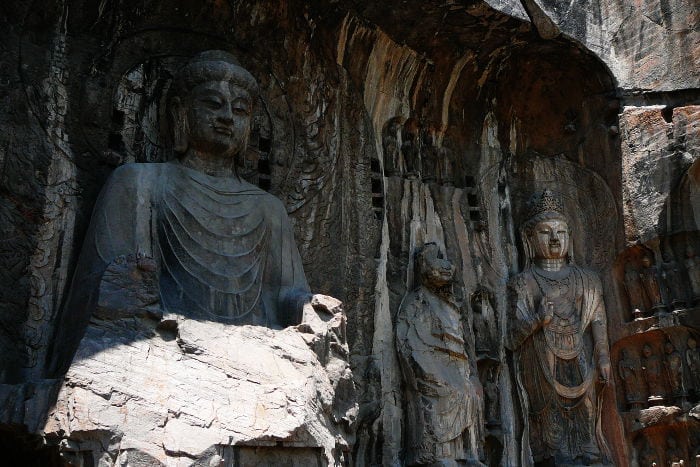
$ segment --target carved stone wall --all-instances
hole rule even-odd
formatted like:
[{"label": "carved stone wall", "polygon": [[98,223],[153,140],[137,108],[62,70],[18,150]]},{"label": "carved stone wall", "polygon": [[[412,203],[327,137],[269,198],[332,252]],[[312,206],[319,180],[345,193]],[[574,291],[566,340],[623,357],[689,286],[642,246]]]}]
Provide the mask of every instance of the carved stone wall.
[{"label": "carved stone wall", "polygon": [[[12,459],[59,464],[57,447],[42,448],[34,431],[55,394],[45,387],[45,364],[97,194],[114,167],[130,162],[161,162],[171,158],[166,101],[174,71],[197,51],[218,48],[230,50],[261,84],[250,149],[238,166],[242,176],[282,199],[294,224],[295,236],[312,290],[339,297],[345,304],[352,366],[360,402],[351,462],[356,465],[399,465],[406,461],[406,400],[395,340],[397,317],[402,301],[417,286],[414,261],[416,247],[434,241],[456,268],[454,292],[462,316],[467,354],[479,397],[478,420],[465,443],[487,465],[527,465],[523,420],[511,353],[505,349],[506,283],[524,266],[519,227],[525,216],[525,202],[534,191],[549,186],[562,194],[574,230],[573,259],[601,276],[607,313],[614,380],[604,396],[605,432],[616,465],[666,464],[678,458],[690,463],[700,444],[699,385],[691,340],[700,343],[700,312],[693,280],[700,272],[700,42],[697,8],[692,1],[582,2],[492,0],[464,3],[447,2],[185,1],[126,1],[38,0],[0,4],[0,250],[0,444]],[[658,374],[659,392],[647,388],[650,373]],[[316,458],[318,453],[303,451],[300,458]],[[239,460],[251,453],[240,447]]]}]

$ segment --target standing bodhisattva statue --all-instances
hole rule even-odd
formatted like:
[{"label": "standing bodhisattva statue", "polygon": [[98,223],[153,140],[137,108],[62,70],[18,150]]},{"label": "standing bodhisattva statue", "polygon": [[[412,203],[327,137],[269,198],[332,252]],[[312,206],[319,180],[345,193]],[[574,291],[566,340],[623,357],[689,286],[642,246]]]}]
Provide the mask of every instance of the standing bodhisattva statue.
[{"label": "standing bodhisattva statue", "polygon": [[523,449],[529,444],[533,462],[553,461],[555,465],[608,465],[609,456],[601,425],[601,390],[611,377],[605,309],[600,279],[595,273],[575,265],[570,259],[570,228],[560,200],[549,190],[545,190],[538,199],[534,199],[529,215],[521,230],[527,262],[525,270],[509,281],[509,307],[507,346],[514,352],[517,376],[527,420]]},{"label": "standing bodhisattva statue", "polygon": [[175,160],[165,163],[134,163],[119,167],[109,178],[96,204],[55,345],[52,374],[65,373],[91,314],[100,303],[109,302],[113,308],[138,309],[144,302],[134,299],[133,287],[123,277],[110,287],[111,298],[99,297],[107,279],[112,281],[115,262],[124,264],[125,258],[139,258],[132,277],[154,273],[156,308],[165,313],[173,313],[196,319],[236,324],[250,324],[279,328],[300,322],[303,304],[312,300],[286,210],[279,199],[241,179],[236,173],[236,162],[246,151],[250,133],[253,108],[258,96],[258,86],[254,77],[237,63],[233,56],[223,51],[207,51],[194,56],[173,80],[173,96],[169,103],[173,129]]}]

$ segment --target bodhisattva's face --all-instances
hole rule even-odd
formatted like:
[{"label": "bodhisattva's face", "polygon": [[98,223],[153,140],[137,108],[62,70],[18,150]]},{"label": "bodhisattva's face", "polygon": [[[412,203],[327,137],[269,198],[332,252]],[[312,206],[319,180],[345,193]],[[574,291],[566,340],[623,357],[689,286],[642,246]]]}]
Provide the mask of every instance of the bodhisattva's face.
[{"label": "bodhisattva's face", "polygon": [[250,94],[244,89],[227,81],[209,81],[197,85],[190,93],[187,100],[186,115],[188,126],[188,140],[189,148],[202,154],[223,157],[231,157],[246,150],[249,138],[252,109],[252,100]]},{"label": "bodhisattva's face", "polygon": [[569,250],[569,228],[567,222],[563,220],[554,219],[542,221],[536,224],[531,232],[531,240],[534,250],[535,258],[540,259],[559,259],[566,258]]}]

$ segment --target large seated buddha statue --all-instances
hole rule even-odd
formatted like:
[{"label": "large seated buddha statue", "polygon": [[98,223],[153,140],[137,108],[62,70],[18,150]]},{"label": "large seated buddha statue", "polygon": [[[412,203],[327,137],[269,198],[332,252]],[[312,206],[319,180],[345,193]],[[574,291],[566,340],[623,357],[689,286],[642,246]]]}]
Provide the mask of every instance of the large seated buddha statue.
[{"label": "large seated buddha statue", "polygon": [[236,161],[245,152],[249,138],[253,107],[258,95],[257,81],[225,51],[205,51],[191,59],[174,79],[170,110],[174,132],[174,160],[166,163],[134,163],[121,166],[110,176],[97,201],[57,336],[52,369],[57,375],[65,371],[90,316],[98,306],[100,284],[111,264],[124,258],[138,258],[138,265],[146,276],[152,270],[157,278],[152,303],[144,303],[143,297],[134,297],[133,284],[123,283],[107,302],[114,304],[113,308],[139,310],[147,305],[166,314],[174,313],[196,319],[238,324],[250,324],[278,328],[300,323],[302,306],[312,299],[286,211],[279,199],[242,179],[236,174]]}]

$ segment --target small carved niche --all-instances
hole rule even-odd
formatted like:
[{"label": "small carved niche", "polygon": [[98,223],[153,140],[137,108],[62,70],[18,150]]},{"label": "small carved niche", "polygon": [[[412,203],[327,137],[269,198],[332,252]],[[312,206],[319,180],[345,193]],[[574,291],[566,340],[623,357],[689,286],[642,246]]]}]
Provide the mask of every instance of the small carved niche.
[{"label": "small carved niche", "polygon": [[495,322],[495,309],[493,305],[493,294],[485,288],[481,287],[470,295],[470,302],[472,313],[472,329],[474,336],[476,354],[478,359],[488,357],[497,351],[494,340],[491,323]]},{"label": "small carved niche", "polygon": [[626,321],[639,320],[667,311],[663,293],[662,275],[656,261],[656,256],[652,250],[642,245],[637,245],[628,249],[619,256],[614,267],[613,273],[619,285],[618,289],[621,295],[620,300],[624,307],[623,316]]},{"label": "small carved niche", "polygon": [[613,370],[616,379],[617,397],[621,412],[634,412],[651,407],[662,406],[675,406],[681,408],[685,407],[688,401],[696,401],[700,393],[700,337],[685,327],[678,326],[636,334],[617,342],[612,351]]},{"label": "small carved niche", "polygon": [[384,194],[383,179],[380,161],[375,158],[371,158],[371,189],[372,209],[375,219],[382,220],[384,213]]},{"label": "small carved niche", "polygon": [[634,451],[633,456],[633,465],[644,466],[672,466],[695,465],[700,447],[694,444],[694,440],[698,438],[698,432],[690,431],[687,425],[682,424],[673,427],[661,425],[646,429],[635,437],[633,444]]},{"label": "small carved niche", "polygon": [[[459,182],[465,178],[455,173],[455,155],[449,141],[445,140],[438,123],[422,121],[415,117],[405,119],[399,115],[388,120],[382,128],[382,143],[384,167],[384,175],[390,177],[394,176],[403,178],[420,180],[424,183],[462,187],[464,186]],[[474,203],[474,207],[478,207],[478,203]]]}]

